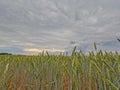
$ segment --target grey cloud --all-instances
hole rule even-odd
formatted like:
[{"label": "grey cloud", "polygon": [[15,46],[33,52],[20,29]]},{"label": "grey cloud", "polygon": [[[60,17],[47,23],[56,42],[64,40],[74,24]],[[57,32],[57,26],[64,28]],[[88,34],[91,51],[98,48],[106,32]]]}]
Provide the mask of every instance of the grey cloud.
[{"label": "grey cloud", "polygon": [[[87,49],[87,50],[91,48],[93,43],[96,42],[100,43],[102,41],[104,42],[109,40],[113,40],[120,36],[120,1],[118,0],[115,1],[113,0],[82,0],[33,0],[35,1],[30,0],[0,0],[0,41],[2,42],[1,47],[4,46],[11,46],[27,48],[60,48],[60,49],[73,47],[74,46],[70,44],[74,44],[79,46],[78,47],[83,49]],[[103,45],[102,48],[106,47],[106,45]],[[75,41],[75,43],[73,42],[71,41]]]},{"label": "grey cloud", "polygon": [[24,54],[23,48],[19,47],[11,46],[13,47],[3,47],[1,48],[0,46],[0,53],[5,53],[8,52],[6,53],[19,54]]}]

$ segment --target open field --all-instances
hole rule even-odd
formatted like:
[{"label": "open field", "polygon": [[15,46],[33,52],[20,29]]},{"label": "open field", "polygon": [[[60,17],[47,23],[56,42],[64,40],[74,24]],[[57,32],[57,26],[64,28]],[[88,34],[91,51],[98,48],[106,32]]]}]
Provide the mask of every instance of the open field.
[{"label": "open field", "polygon": [[71,56],[61,55],[55,55],[43,54],[36,56],[15,55],[0,55],[0,90],[119,90],[120,84],[120,54],[118,53],[106,52],[98,51],[97,54],[90,52],[88,56],[82,53],[83,52],[76,53],[74,48],[72,55]]}]

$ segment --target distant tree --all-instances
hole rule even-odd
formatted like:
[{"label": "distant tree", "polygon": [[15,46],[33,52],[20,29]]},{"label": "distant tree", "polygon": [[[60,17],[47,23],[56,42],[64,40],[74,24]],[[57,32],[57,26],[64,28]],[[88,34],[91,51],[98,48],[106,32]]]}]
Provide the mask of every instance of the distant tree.
[{"label": "distant tree", "polygon": [[117,40],[120,42],[120,41],[119,37]]}]

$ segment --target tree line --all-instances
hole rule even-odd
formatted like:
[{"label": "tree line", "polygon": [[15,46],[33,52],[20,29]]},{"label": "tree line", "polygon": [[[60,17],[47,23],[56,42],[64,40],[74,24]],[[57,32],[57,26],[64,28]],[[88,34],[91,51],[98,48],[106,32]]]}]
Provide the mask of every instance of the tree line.
[{"label": "tree line", "polygon": [[13,55],[10,53],[0,53],[0,55]]}]

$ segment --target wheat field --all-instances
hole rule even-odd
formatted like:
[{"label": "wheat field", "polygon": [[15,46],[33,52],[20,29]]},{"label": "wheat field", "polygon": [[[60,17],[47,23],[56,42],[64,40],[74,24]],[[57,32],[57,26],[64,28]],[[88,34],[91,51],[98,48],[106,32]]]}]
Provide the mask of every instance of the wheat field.
[{"label": "wheat field", "polygon": [[36,55],[0,55],[0,90],[120,90],[120,54],[117,52],[113,53],[113,52],[102,51],[100,50],[95,53],[93,51],[89,52],[89,56],[82,53],[82,51],[76,53],[75,51],[76,47],[75,47],[72,53],[73,54],[69,56],[65,54],[55,55],[50,55],[47,53],[43,53],[39,55],[35,56]]}]

